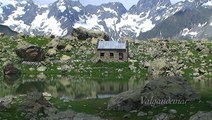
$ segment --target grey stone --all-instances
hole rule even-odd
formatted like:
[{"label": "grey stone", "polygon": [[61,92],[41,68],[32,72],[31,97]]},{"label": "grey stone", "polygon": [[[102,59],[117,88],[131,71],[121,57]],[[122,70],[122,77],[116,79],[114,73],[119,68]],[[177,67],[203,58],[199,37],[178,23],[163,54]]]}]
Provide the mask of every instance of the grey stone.
[{"label": "grey stone", "polygon": [[138,117],[142,117],[147,115],[147,113],[140,111],[137,115]]},{"label": "grey stone", "polygon": [[131,117],[131,114],[126,114],[122,117],[128,119]]},{"label": "grey stone", "polygon": [[47,51],[47,55],[51,57],[56,56],[57,52],[54,48],[52,48]]},{"label": "grey stone", "polygon": [[108,105],[108,109],[111,110],[126,111],[128,111],[132,110],[137,109],[139,108],[140,100],[140,89],[136,90],[132,90],[125,92],[122,93],[115,96],[109,101]]},{"label": "grey stone", "polygon": [[159,114],[154,116],[152,120],[170,120],[169,115],[165,113],[161,113]]},{"label": "grey stone", "polygon": [[[201,99],[200,98],[200,97],[192,88],[187,81],[185,81],[183,77],[177,76],[173,76],[175,77],[163,77],[156,79],[152,80],[142,89],[133,90],[121,93],[111,98],[108,104],[108,109],[111,110],[125,111],[129,111],[141,108],[145,106],[149,106],[150,107],[155,105],[168,104],[184,104],[189,101],[193,101]],[[161,100],[167,99],[168,100],[166,101],[171,100],[175,101],[176,103],[163,102],[163,103],[157,102],[149,103],[146,101],[153,100]]]},{"label": "grey stone", "polygon": [[177,112],[178,111],[174,109],[170,109],[169,112],[171,114],[176,114]]},{"label": "grey stone", "polygon": [[200,111],[198,112],[192,116],[191,116],[189,120],[211,120],[212,116],[212,111],[210,112],[204,112]]},{"label": "grey stone", "polygon": [[47,69],[47,67],[45,66],[41,66],[37,68],[37,71],[42,72],[46,71]]}]

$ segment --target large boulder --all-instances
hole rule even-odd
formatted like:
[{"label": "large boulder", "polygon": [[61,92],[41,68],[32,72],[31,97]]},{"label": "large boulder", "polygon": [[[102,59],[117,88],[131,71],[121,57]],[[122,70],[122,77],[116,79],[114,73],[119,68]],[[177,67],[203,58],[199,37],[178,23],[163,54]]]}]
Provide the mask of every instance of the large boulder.
[{"label": "large boulder", "polygon": [[137,89],[139,90],[131,90],[126,92],[120,93],[121,94],[115,96],[109,101],[108,108],[110,110],[124,111],[128,111],[136,109],[139,109],[139,106],[137,105],[140,105],[141,98],[141,94],[140,93],[141,89]]},{"label": "large boulder", "polygon": [[16,49],[15,51],[17,55],[25,61],[34,62],[38,62],[43,61],[45,57],[45,53],[43,49],[41,47],[35,46],[29,46],[31,47]]},{"label": "large boulder", "polygon": [[85,40],[89,38],[92,39],[92,38],[96,38],[103,39],[107,41],[109,40],[109,36],[105,33],[100,31],[93,31],[85,29],[86,28],[78,27],[80,28],[73,29],[72,34],[72,36],[76,37],[80,40]]},{"label": "large boulder", "polygon": [[66,111],[61,111],[59,110],[55,107],[47,100],[46,99],[42,93],[38,92],[33,92],[27,94],[26,98],[24,98],[23,103],[22,101],[18,107],[18,110],[23,113],[25,118],[23,119],[32,119],[49,120],[103,120],[99,117],[82,113],[77,113],[70,109]]},{"label": "large boulder", "polygon": [[212,111],[210,112],[204,112],[200,111],[195,114],[196,115],[191,116],[189,120],[211,120],[212,118]]},{"label": "large boulder", "polygon": [[200,99],[199,95],[196,92],[183,77],[179,76],[174,76],[176,77],[163,77],[150,81],[144,88],[141,92],[141,95],[146,98],[148,99],[154,97],[154,99],[166,99],[170,98],[174,100],[181,100],[188,101],[192,101]]},{"label": "large boulder", "polygon": [[128,91],[117,95],[111,98],[109,102],[108,107],[109,110],[128,111],[138,109],[143,107],[158,106],[156,105],[167,104],[171,104],[175,101],[175,104],[184,104],[189,101],[199,100],[200,96],[194,91],[187,81],[185,81],[183,77],[178,76],[174,76],[172,77],[162,77],[157,79],[151,80],[150,81],[143,89],[139,90]]}]

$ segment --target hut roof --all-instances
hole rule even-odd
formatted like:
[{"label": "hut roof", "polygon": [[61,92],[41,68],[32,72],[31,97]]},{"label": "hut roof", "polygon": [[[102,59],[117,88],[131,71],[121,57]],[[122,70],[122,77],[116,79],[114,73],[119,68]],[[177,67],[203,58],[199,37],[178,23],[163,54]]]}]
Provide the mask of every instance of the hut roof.
[{"label": "hut roof", "polygon": [[127,43],[122,41],[100,41],[99,40],[97,49],[126,49],[127,47]]}]

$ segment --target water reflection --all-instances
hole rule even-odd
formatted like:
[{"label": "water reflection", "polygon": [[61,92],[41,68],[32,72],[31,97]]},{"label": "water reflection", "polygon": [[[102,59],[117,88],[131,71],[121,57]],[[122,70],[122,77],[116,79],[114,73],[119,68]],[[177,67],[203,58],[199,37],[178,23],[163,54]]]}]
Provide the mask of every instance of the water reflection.
[{"label": "water reflection", "polygon": [[192,86],[197,90],[203,93],[206,93],[207,94],[212,92],[212,79],[204,79],[200,80],[197,80],[189,81]]},{"label": "water reflection", "polygon": [[4,75],[3,78],[4,82],[8,85],[13,85],[15,82],[16,81],[19,79],[20,79],[21,76],[17,74],[13,74],[15,75]]},{"label": "water reflection", "polygon": [[[3,80],[0,80],[0,97],[2,97],[8,95],[27,94],[25,93],[36,91],[41,92],[45,92],[49,93],[53,96],[56,97],[72,99],[78,99],[99,98],[106,98],[128,90],[136,89],[142,87],[149,82],[143,78],[138,78],[135,76],[133,76],[128,80],[121,78],[114,80],[101,80],[101,78],[93,80],[92,78],[88,78],[76,76],[55,76],[53,77],[42,74],[38,74],[40,75],[35,75],[22,76],[22,78],[18,80],[16,79],[11,78],[7,78]],[[212,80],[205,80],[200,81],[191,81],[192,86],[198,90],[198,91],[205,92],[209,90],[211,90],[212,84]],[[37,79],[32,79],[36,77],[34,76],[37,76]]]}]

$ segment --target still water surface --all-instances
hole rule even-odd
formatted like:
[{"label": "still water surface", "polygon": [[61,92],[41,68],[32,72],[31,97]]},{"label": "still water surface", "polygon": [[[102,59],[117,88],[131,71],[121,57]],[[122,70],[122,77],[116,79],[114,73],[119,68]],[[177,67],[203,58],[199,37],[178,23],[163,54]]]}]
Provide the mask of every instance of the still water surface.
[{"label": "still water surface", "polygon": [[[40,75],[34,75],[22,76],[18,78],[14,77],[15,78],[7,78],[1,77],[0,80],[0,97],[3,97],[9,95],[18,95],[33,91],[46,92],[50,94],[54,97],[56,97],[68,99],[86,99],[101,98],[105,98],[110,97],[119,93],[129,90],[140,88],[144,86],[148,83],[148,80],[145,80],[145,78],[137,78],[133,75],[130,79],[118,78],[114,79],[116,80],[111,80],[100,78],[85,78],[82,76],[65,76],[59,75],[52,77],[47,76],[43,74],[38,74]],[[199,92],[202,94],[212,94],[212,80],[202,80],[200,81],[190,81],[191,85]]]}]

